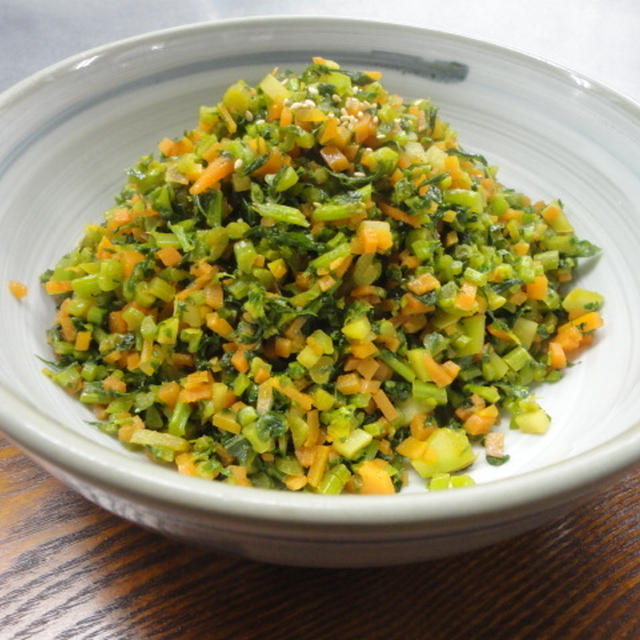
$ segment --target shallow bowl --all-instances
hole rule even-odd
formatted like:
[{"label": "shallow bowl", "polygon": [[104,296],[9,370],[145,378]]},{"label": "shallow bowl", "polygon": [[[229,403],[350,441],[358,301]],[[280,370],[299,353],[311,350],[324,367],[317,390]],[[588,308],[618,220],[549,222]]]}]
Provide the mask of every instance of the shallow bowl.
[{"label": "shallow bowl", "polygon": [[[103,508],[156,531],[255,559],[291,564],[325,566],[367,566],[417,561],[476,548],[521,533],[569,510],[640,460],[640,354],[637,319],[640,296],[640,109],[629,101],[577,74],[499,47],[451,35],[407,27],[347,19],[277,18],[243,20],[189,26],[132,38],[74,56],[27,79],[0,95],[0,229],[0,428],[51,473]],[[123,183],[123,171],[166,135],[177,135],[194,124],[197,106],[216,103],[225,87],[240,77],[253,84],[275,66],[301,69],[312,55],[323,55],[351,68],[381,70],[387,87],[407,97],[432,97],[467,149],[481,153],[500,168],[500,181],[537,199],[562,198],[578,234],[603,247],[602,256],[580,271],[580,285],[606,294],[605,327],[594,345],[560,383],[540,387],[537,396],[554,421],[544,437],[506,432],[509,463],[498,468],[475,464],[471,471],[478,485],[453,491],[429,493],[417,482],[396,496],[322,496],[250,489],[186,477],[153,464],[86,423],[89,413],[43,377],[38,356],[50,358],[45,333],[52,320],[52,305],[39,288],[39,275],[79,240],[84,222],[97,222]],[[28,284],[30,294],[20,302],[10,296],[5,283],[12,278]]]}]

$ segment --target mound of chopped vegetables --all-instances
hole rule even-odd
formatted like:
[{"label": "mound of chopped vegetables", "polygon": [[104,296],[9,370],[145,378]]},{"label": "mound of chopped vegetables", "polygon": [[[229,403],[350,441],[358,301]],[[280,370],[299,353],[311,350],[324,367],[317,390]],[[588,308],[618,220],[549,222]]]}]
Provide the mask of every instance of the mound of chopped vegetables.
[{"label": "mound of chopped vegetables", "polygon": [[49,337],[57,362],[47,375],[94,410],[99,426],[130,446],[142,447],[154,461],[175,464],[180,473],[244,485],[325,493],[392,493],[404,486],[411,465],[434,489],[473,483],[468,476],[451,474],[472,464],[479,444],[493,465],[506,461],[501,433],[492,430],[503,407],[511,414],[511,429],[543,434],[550,422],[529,391],[531,383],[558,380],[570,356],[592,340],[592,332],[601,326],[601,295],[578,288],[566,289],[577,259],[598,252],[592,244],[577,239],[559,201],[536,203],[496,182],[496,170],[480,155],[464,151],[429,99],[406,101],[382,88],[379,72],[347,72],[331,61],[318,58],[300,74],[269,72],[255,88],[240,81],[229,87],[216,107],[201,107],[198,125],[178,139],[162,139],[158,157],[144,156],[131,170],[115,207],[105,211],[103,225],[88,225],[82,243],[43,276],[44,288],[56,299],[57,313]]}]

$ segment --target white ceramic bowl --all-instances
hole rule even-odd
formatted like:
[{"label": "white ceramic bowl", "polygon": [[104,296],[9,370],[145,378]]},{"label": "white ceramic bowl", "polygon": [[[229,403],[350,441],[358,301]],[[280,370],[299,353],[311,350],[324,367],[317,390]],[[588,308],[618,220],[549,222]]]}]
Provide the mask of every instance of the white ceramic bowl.
[{"label": "white ceramic bowl", "polygon": [[[637,340],[640,291],[640,109],[627,100],[573,73],[494,46],[445,34],[392,25],[343,19],[275,18],[205,24],[149,34],[89,51],[52,66],[10,89],[0,97],[0,284],[0,427],[34,459],[90,500],[124,517],[161,532],[257,559],[302,565],[361,566],[416,561],[475,548],[523,532],[567,510],[640,459],[640,348]],[[52,319],[52,304],[39,289],[38,276],[79,239],[84,221],[98,221],[123,182],[123,171],[141,155],[155,149],[156,140],[193,126],[198,105],[216,103],[226,85],[241,77],[253,83],[274,66],[301,68],[312,55],[324,55],[352,68],[383,70],[385,85],[408,97],[432,96],[466,148],[482,153],[501,168],[501,181],[538,199],[562,198],[578,233],[604,248],[603,255],[582,271],[581,284],[606,294],[605,327],[596,343],[559,384],[543,386],[537,394],[554,421],[543,438],[508,431],[506,444],[512,460],[500,468],[476,466],[471,470],[478,486],[433,494],[416,485],[396,496],[314,496],[243,488],[186,477],[151,463],[85,423],[88,413],[40,374],[41,364],[34,355],[49,356],[44,334]],[[19,302],[10,296],[5,283],[12,278],[28,284],[29,297]]]}]

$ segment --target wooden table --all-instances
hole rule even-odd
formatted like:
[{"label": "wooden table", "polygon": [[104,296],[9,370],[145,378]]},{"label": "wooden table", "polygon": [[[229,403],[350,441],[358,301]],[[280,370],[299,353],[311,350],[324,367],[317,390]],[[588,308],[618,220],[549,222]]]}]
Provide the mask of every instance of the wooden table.
[{"label": "wooden table", "polygon": [[74,640],[223,639],[423,639],[581,639],[640,639],[640,470],[628,475],[616,485],[564,519],[502,544],[452,558],[392,568],[330,570],[291,568],[261,564],[191,548],[149,532],[96,507],[49,476],[0,436],[0,639]]}]

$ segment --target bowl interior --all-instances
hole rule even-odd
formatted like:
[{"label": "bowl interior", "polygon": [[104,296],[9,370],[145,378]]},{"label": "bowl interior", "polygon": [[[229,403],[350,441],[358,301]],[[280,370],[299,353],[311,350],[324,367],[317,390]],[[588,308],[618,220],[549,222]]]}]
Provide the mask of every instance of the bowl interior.
[{"label": "bowl interior", "polygon": [[[300,70],[312,55],[323,55],[351,68],[382,70],[385,86],[406,97],[431,97],[468,151],[480,152],[499,168],[500,181],[536,199],[562,199],[578,234],[603,248],[603,254],[580,269],[579,285],[605,294],[604,327],[595,343],[559,383],[540,386],[535,392],[552,419],[550,431],[540,438],[505,429],[509,464],[489,468],[481,456],[470,472],[478,483],[487,483],[538,469],[588,451],[633,427],[640,409],[637,301],[640,297],[640,174],[634,158],[640,145],[640,119],[638,110],[583,79],[498,48],[442,34],[369,23],[305,19],[213,25],[152,35],[95,51],[63,63],[0,97],[0,121],[8,139],[0,149],[0,336],[0,383],[28,403],[63,424],[65,428],[116,452],[123,462],[141,455],[124,450],[117,442],[86,423],[93,416],[41,375],[42,364],[35,356],[50,359],[45,332],[52,322],[53,305],[40,288],[38,276],[79,240],[85,222],[98,222],[124,182],[124,171],[142,155],[154,151],[159,138],[178,135],[196,121],[198,105],[217,103],[225,87],[240,77],[253,84],[275,66]],[[5,283],[12,278],[29,286],[29,296],[20,302],[10,297]],[[423,491],[417,482],[406,491]]]}]

